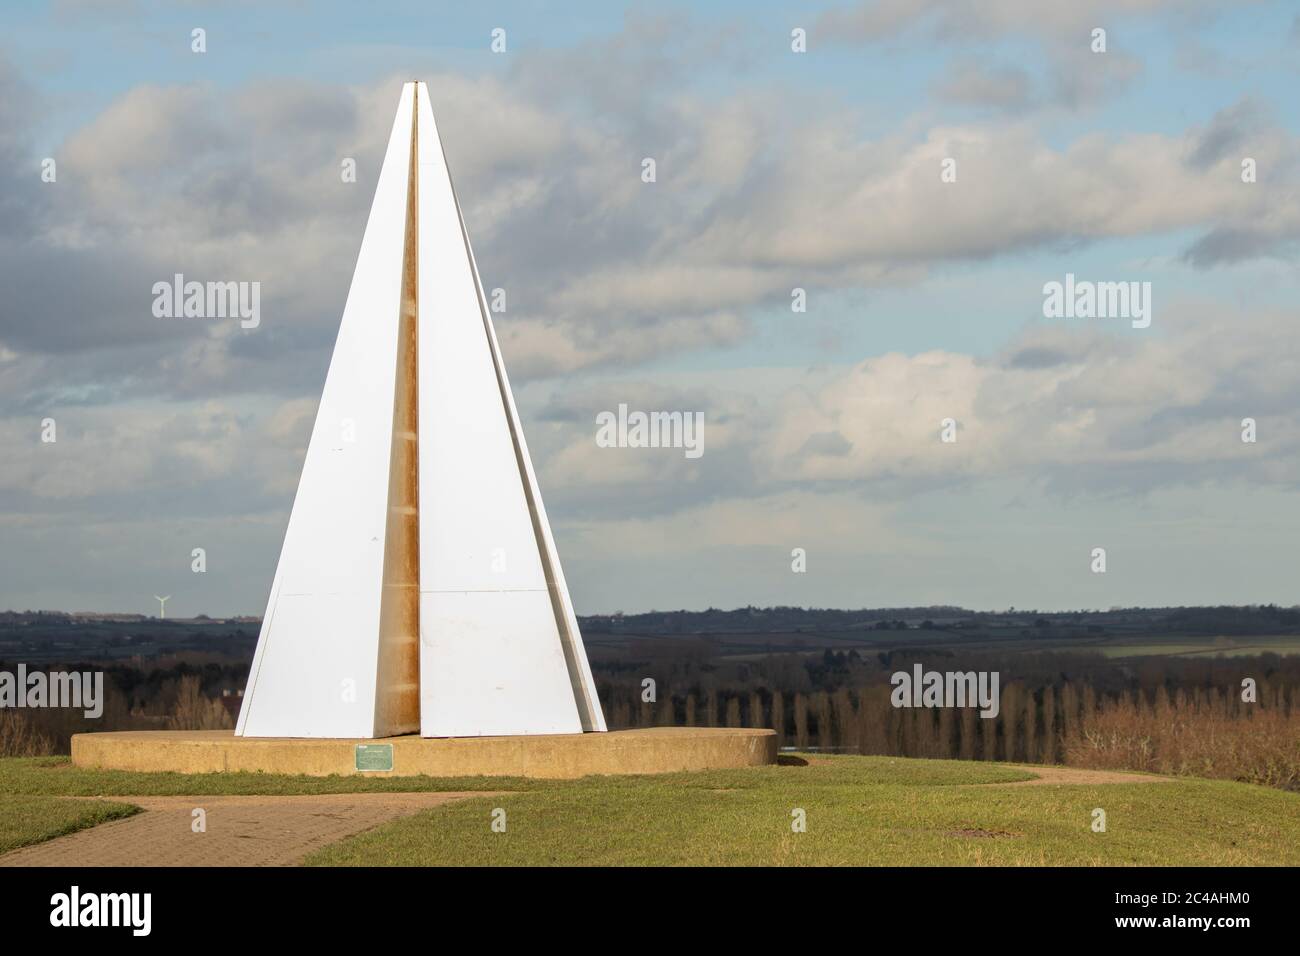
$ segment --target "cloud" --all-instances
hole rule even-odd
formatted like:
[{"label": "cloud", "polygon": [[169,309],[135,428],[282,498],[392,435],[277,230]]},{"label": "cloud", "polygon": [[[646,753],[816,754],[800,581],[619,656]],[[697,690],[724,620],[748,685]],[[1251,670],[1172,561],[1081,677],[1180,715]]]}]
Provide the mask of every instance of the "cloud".
[{"label": "cloud", "polygon": [[1300,239],[1300,223],[1292,221],[1285,224],[1264,225],[1255,227],[1217,228],[1200,237],[1188,247],[1183,256],[1184,260],[1201,269],[1241,262],[1267,256],[1282,258],[1293,258]]},{"label": "cloud", "polygon": [[[1036,324],[978,354],[955,345],[874,355],[850,327],[875,288],[913,286],[923,300],[959,271],[1001,282],[1017,261],[1115,241],[1141,263],[1167,262],[1165,276],[1294,254],[1300,233],[1300,173],[1296,137],[1261,98],[1243,98],[1143,122],[1065,116],[1109,102],[1164,64],[1132,46],[1130,24],[1167,26],[1209,10],[1148,0],[1045,5],[1028,1],[884,3],[832,11],[811,30],[812,49],[865,42],[918,58],[936,99],[882,125],[877,104],[840,79],[735,83],[769,55],[748,24],[702,24],[683,14],[629,17],[621,31],[552,50],[520,48],[501,69],[453,72],[423,49],[410,54],[426,78],[486,285],[506,290],[509,308],[495,319],[567,565],[586,562],[599,604],[645,569],[665,605],[708,588],[704,601],[753,600],[752,580],[786,596],[790,546],[872,555],[897,580],[896,556],[957,562],[950,542],[979,528],[978,517],[918,524],[910,505],[1040,495],[1038,517],[1076,498],[1150,500],[1214,486],[1286,492],[1300,465],[1300,426],[1291,424],[1300,371],[1292,310],[1179,302],[1158,287],[1155,326],[1144,334],[1086,324]],[[240,610],[260,610],[349,282],[405,63],[353,86],[256,79],[221,86],[159,80],[124,91],[57,146],[58,184],[39,182],[40,91],[0,58],[0,444],[0,523],[11,541],[2,575],[16,594],[54,593],[40,578],[84,548],[89,592],[111,602],[114,579],[149,595],[184,587],[136,581],[166,576],[160,553],[187,555],[193,533],[250,558],[237,583]],[[151,284],[182,271],[188,278],[262,281],[263,325],[154,319]],[[674,449],[599,449],[595,414],[618,406],[704,413],[705,457],[691,461]],[[854,343],[826,351],[839,365],[800,370],[792,341],[768,331],[797,285],[841,314],[814,319],[809,336]],[[1239,442],[1241,417],[1259,419],[1260,444]],[[1092,26],[1109,29],[1110,53],[1087,49]],[[60,423],[55,447],[38,442],[44,416]],[[1258,160],[1259,183],[1240,182],[1242,155]],[[941,420],[959,421],[957,444],[939,442]],[[342,159],[357,159],[358,183],[340,181]],[[846,559],[839,594],[859,592]],[[656,159],[657,182],[641,182],[643,158]],[[892,319],[919,323],[927,306],[916,305]],[[957,161],[956,183],[939,179],[946,158]]]},{"label": "cloud", "polygon": [[[429,86],[487,286],[506,288],[510,306],[499,322],[504,347],[520,380],[734,344],[750,334],[750,314],[788,300],[790,288],[852,289],[917,280],[937,265],[1072,243],[1194,229],[1204,236],[1186,255],[1197,266],[1285,252],[1300,220],[1294,140],[1243,103],[1183,136],[1092,133],[1058,147],[1027,121],[948,125],[866,138],[837,104],[798,110],[751,91],[707,97],[682,89],[616,93],[622,113],[603,112],[552,53],[525,58],[503,75],[434,74]],[[0,344],[27,356],[103,353],[96,374],[117,391],[190,399],[256,389],[290,396],[314,389],[325,366],[385,138],[398,77],[354,88],[258,81],[230,92],[200,85],[140,86],[123,95],[61,146],[59,183],[18,191],[14,220],[33,224],[3,245],[0,276],[16,294],[0,307]],[[149,312],[152,284],[180,272],[191,278],[262,282],[264,327],[246,334],[218,324],[156,320]],[[568,61],[630,57],[636,70],[679,75],[715,48],[672,20],[634,20],[617,40],[568,53]],[[1026,94],[1018,71],[992,69],[953,83],[975,101],[1012,109]],[[1269,180],[1250,193],[1230,174],[1231,147],[1247,134]],[[357,159],[359,183],[345,185],[338,174],[344,157]],[[940,183],[939,164],[950,156],[958,162],[958,182]],[[21,153],[25,128],[19,116],[6,148]],[[641,159],[656,158],[658,181],[641,182]],[[143,360],[122,375],[121,348],[133,348]],[[13,71],[0,78],[24,99]]]},{"label": "cloud", "polygon": [[1077,0],[1067,3],[1044,3],[1030,0],[863,0],[855,4],[828,9],[819,20],[819,31],[843,42],[875,42],[919,30],[925,37],[955,43],[996,38],[1009,34],[1026,34],[1046,38],[1088,34],[1092,28],[1128,18],[1170,12],[1186,16],[1213,9],[1211,0],[1095,0]]},{"label": "cloud", "polygon": [[[179,504],[191,513],[244,515],[259,513],[293,491],[315,411],[315,400],[296,400],[268,406],[246,400],[236,403],[207,402],[171,405],[162,412],[156,405],[125,402],[100,406],[49,406],[39,413],[0,419],[0,442],[23,453],[7,456],[0,466],[0,512],[42,511],[58,501],[63,508],[133,511]],[[55,421],[56,442],[41,441],[44,419]]]},{"label": "cloud", "polygon": [[987,107],[1010,113],[1021,112],[1030,106],[1033,100],[1032,79],[1026,70],[1016,67],[998,66],[971,59],[963,59],[953,62],[937,90],[938,95],[949,102],[970,106]]},{"label": "cloud", "polygon": [[800,457],[814,457],[818,456],[829,457],[846,457],[851,451],[853,446],[841,433],[835,430],[814,433],[810,435],[803,445],[799,453]]},{"label": "cloud", "polygon": [[[1266,312],[1224,324],[1217,309],[1186,304],[1165,309],[1160,320],[1167,334],[1117,336],[1097,329],[1044,325],[1031,328],[992,360],[938,351],[909,356],[893,353],[870,358],[813,390],[790,392],[773,422],[752,432],[768,436],[754,457],[758,484],[769,486],[792,479],[872,488],[874,494],[908,493],[915,488],[990,479],[1035,479],[1059,490],[1101,492],[1117,488],[1139,494],[1234,476],[1264,485],[1294,486],[1294,469],[1300,466],[1300,425],[1293,421],[1293,394],[1300,385],[1300,350],[1285,330],[1298,318],[1294,312]],[[1267,449],[1241,442],[1241,420],[1248,416],[1267,423]],[[844,439],[843,454],[814,453],[808,438],[831,431]],[[941,422],[949,417],[958,421],[958,439],[952,444],[940,441]]]},{"label": "cloud", "polygon": [[[910,45],[928,44],[959,51],[946,79],[936,87],[940,97],[954,103],[1023,110],[1031,104],[1077,110],[1098,105],[1129,89],[1144,70],[1126,28],[1145,19],[1155,21],[1166,33],[1179,33],[1189,23],[1209,21],[1223,12],[1210,0],[1084,0],[1066,3],[1043,3],[1032,0],[863,0],[824,11],[817,21],[815,33],[819,40],[831,44]],[[1010,42],[1031,43],[1040,87],[1031,98],[1029,75],[1018,69],[993,67],[986,61],[1002,52],[999,47]],[[1107,30],[1107,50],[1099,54],[1091,49],[1093,29]]]},{"label": "cloud", "polygon": [[[1300,200],[1282,184],[1300,181],[1289,159],[1295,140],[1276,128],[1258,134],[1254,143],[1258,154],[1276,160],[1277,187],[1249,192],[1226,161],[1207,168],[1188,164],[1205,139],[1150,134],[1086,135],[1059,149],[1040,142],[1032,125],[1020,122],[992,126],[970,125],[931,127],[920,141],[895,137],[874,141],[858,140],[841,127],[808,125],[761,174],[761,200],[727,208],[685,246],[695,263],[726,255],[730,261],[763,264],[773,279],[813,275],[832,285],[871,284],[900,264],[932,265],[945,260],[977,260],[1017,251],[1089,241],[1249,223],[1264,215],[1289,221],[1300,213]],[[957,162],[957,182],[941,183],[941,165],[950,157]]]},{"label": "cloud", "polygon": [[1214,166],[1232,154],[1232,158],[1239,160],[1250,135],[1265,131],[1261,106],[1254,101],[1246,99],[1216,113],[1204,129],[1195,135],[1195,146],[1187,160],[1191,165],[1202,169]]},{"label": "cloud", "polygon": [[[859,288],[921,279],[937,265],[1114,238],[1203,230],[1184,255],[1196,267],[1284,253],[1300,230],[1294,138],[1272,125],[1253,101],[1243,100],[1182,135],[1092,133],[1062,145],[1048,145],[1029,121],[950,125],[866,139],[836,110],[786,111],[751,93],[704,100],[684,92],[636,100],[640,113],[594,121],[512,77],[438,74],[430,87],[488,287],[505,287],[510,307],[497,321],[515,382],[595,368],[620,368],[697,349],[734,346],[751,335],[753,311],[787,303],[791,287]],[[271,404],[316,395],[328,355],[392,108],[393,79],[347,90],[283,82],[250,84],[229,94],[204,86],[139,87],[120,97],[61,147],[59,184],[18,194],[39,228],[8,240],[0,265],[13,294],[0,308],[0,346],[17,359],[0,392],[15,411],[156,399],[186,403],[262,395]],[[263,328],[247,333],[235,324],[157,320],[148,311],[152,283],[179,271],[191,277],[263,281]],[[830,423],[785,421],[785,456],[805,449],[818,468],[850,470],[880,442]],[[981,372],[971,358],[934,356],[944,380],[920,406],[933,416],[946,401],[976,428],[962,383]],[[1061,370],[1068,342],[1023,347],[1008,364],[1023,373]],[[1267,176],[1256,188],[1240,183],[1235,152],[1247,139]],[[928,365],[897,367],[883,359],[875,375],[925,376]],[[641,182],[640,158],[650,152],[659,160],[659,181]],[[343,185],[338,163],[356,157],[360,183]],[[21,154],[24,133],[18,121],[0,147]],[[957,183],[940,182],[940,163],[949,156],[958,162]],[[652,48],[676,34],[649,23]],[[0,80],[18,93],[22,82],[9,70]],[[518,77],[535,77],[536,63],[525,60]]]},{"label": "cloud", "polygon": [[[1245,482],[1254,487],[1293,488],[1300,463],[1300,425],[1293,420],[1293,397],[1300,384],[1300,351],[1287,332],[1297,317],[1294,311],[1260,310],[1224,323],[1217,302],[1173,302],[1162,308],[1150,331],[1136,332],[1085,320],[1034,324],[988,358],[937,350],[911,355],[889,352],[846,367],[814,369],[783,383],[754,368],[714,385],[703,375],[669,388],[627,378],[557,391],[544,403],[532,394],[528,404],[541,410],[529,426],[530,444],[543,467],[542,483],[562,514],[614,520],[634,502],[638,515],[673,515],[713,503],[751,501],[792,492],[858,495],[883,505],[900,504],[926,492],[966,488],[988,482],[1036,488],[1049,496],[1151,496],[1226,482]],[[631,408],[702,411],[705,418],[705,455],[691,462],[672,449],[602,449],[595,444],[595,415],[622,402]],[[1241,442],[1241,421],[1254,417],[1265,439],[1254,445]],[[941,441],[943,421],[957,422],[957,442]]]}]

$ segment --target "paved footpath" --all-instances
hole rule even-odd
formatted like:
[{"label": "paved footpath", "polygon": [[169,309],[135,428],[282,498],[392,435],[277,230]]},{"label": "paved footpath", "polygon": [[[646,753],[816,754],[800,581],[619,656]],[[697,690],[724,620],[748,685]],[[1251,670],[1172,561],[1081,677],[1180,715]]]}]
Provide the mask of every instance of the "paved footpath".
[{"label": "paved footpath", "polygon": [[[488,792],[426,792],[418,793],[364,793],[297,796],[160,796],[104,797],[109,801],[140,806],[144,812],[1,855],[0,866],[270,866],[298,864],[309,852],[394,819],[457,800],[496,795]],[[193,812],[197,807],[206,810],[206,833],[192,833]]]}]

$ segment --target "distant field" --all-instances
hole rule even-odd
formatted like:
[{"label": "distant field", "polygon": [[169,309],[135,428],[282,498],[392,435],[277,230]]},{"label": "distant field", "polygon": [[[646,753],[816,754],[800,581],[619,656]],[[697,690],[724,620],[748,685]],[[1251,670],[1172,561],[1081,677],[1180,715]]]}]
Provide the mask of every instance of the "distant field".
[{"label": "distant field", "polygon": [[1207,637],[1201,640],[1190,640],[1184,636],[1163,641],[1154,641],[1148,637],[1134,639],[1110,638],[1096,649],[1109,658],[1144,656],[1251,656],[1263,654],[1294,655],[1300,654],[1300,636],[1292,635],[1275,636],[1223,637]]},{"label": "distant field", "polygon": [[[759,662],[774,654],[800,654],[811,658],[821,656],[826,648],[844,652],[856,649],[860,653],[905,650],[967,651],[985,653],[1094,653],[1110,658],[1141,656],[1248,656],[1261,654],[1300,655],[1300,634],[1238,636],[1134,633],[1094,635],[1068,635],[1026,633],[1019,629],[978,634],[939,629],[806,635],[773,634],[729,635],[717,640],[717,656],[736,662]],[[602,638],[597,636],[590,641],[599,647]]]}]

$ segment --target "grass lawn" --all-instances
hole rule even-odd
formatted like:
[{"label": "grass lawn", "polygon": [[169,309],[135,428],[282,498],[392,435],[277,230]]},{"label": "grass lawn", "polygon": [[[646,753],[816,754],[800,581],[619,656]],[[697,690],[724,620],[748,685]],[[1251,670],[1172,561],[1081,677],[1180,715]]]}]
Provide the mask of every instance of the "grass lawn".
[{"label": "grass lawn", "polygon": [[62,799],[34,796],[5,795],[0,795],[0,853],[47,840],[111,820],[129,816],[139,811],[129,804],[98,801]]},{"label": "grass lawn", "polygon": [[[313,778],[262,774],[196,775],[134,773],[75,769],[65,758],[0,759],[0,849],[7,849],[131,812],[130,806],[58,799],[66,795],[297,794],[379,791],[505,790],[511,793],[465,800],[398,820],[322,849],[307,859],[315,865],[548,865],[552,864],[667,865],[1037,865],[1300,865],[1300,794],[1229,782],[1182,778],[1173,782],[1004,786],[1033,776],[1020,769],[991,763],[846,756],[816,758],[812,764],[644,777],[594,777],[573,781],[524,780],[513,778]],[[1106,833],[1092,832],[1094,807],[1106,810]],[[493,809],[506,810],[506,832],[492,831]],[[795,808],[806,812],[807,832],[791,831]]]},{"label": "grass lawn", "polygon": [[[649,778],[591,778],[571,787],[469,800],[400,820],[317,851],[306,862],[321,865],[1287,865],[1300,865],[1300,795],[1230,782],[1184,779],[1169,783],[1007,787],[982,785],[1025,778],[1018,770],[983,763],[836,756],[805,767],[780,767]],[[792,809],[806,811],[807,832],[792,833]],[[506,833],[491,830],[492,809],[506,810]],[[1107,832],[1092,832],[1093,809],[1105,809]]]},{"label": "grass lawn", "polygon": [[0,794],[80,796],[257,795],[296,795],[367,792],[422,792],[431,791],[520,790],[536,785],[536,781],[507,777],[440,778],[426,777],[377,777],[345,776],[317,777],[256,773],[215,773],[209,774],[149,773],[81,768],[72,766],[69,757],[35,757],[31,758],[0,758]]}]

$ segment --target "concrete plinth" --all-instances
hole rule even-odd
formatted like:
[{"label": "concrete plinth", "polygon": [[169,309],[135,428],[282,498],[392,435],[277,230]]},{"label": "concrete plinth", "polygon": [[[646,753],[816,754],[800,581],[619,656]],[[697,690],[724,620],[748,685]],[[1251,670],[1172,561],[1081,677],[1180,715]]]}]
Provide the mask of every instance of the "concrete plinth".
[{"label": "concrete plinth", "polygon": [[[374,740],[235,737],[231,731],[144,731],[74,734],[71,743],[72,762],[79,767],[136,771],[200,773],[244,771],[319,776],[360,774],[378,776],[516,776],[540,778],[571,778],[594,774],[638,774],[757,766],[776,763],[777,741],[772,729],[688,728],[643,729],[569,735],[439,738],[404,736]],[[357,766],[386,766],[389,753],[384,747],[391,744],[391,769],[363,770]],[[358,744],[367,748],[358,756]]]}]

